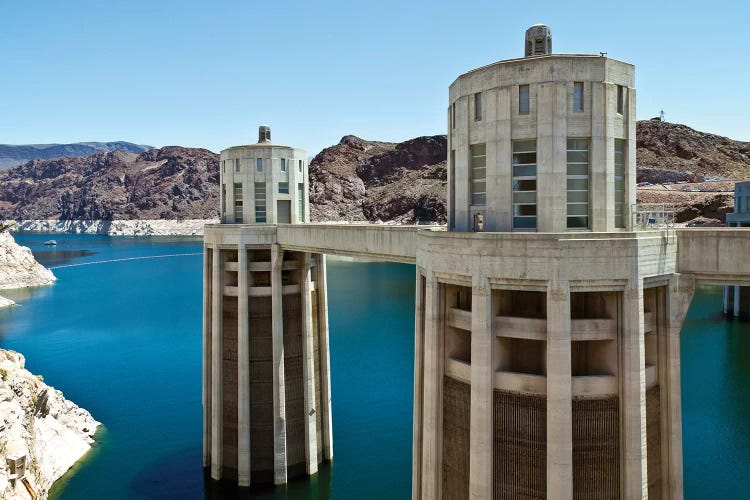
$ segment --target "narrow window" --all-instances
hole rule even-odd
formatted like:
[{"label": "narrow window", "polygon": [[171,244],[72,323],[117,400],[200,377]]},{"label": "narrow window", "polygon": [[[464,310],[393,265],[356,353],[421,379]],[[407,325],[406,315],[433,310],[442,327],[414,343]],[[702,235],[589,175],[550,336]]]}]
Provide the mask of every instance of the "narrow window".
[{"label": "narrow window", "polygon": [[512,187],[513,229],[524,230],[535,230],[537,226],[536,184],[537,180],[537,156],[535,140],[519,140],[512,143],[513,154],[512,159],[513,178]]},{"label": "narrow window", "polygon": [[263,168],[263,163],[262,158],[257,158],[256,161],[256,168],[257,172],[262,172]]},{"label": "narrow window", "polygon": [[286,160],[287,159],[281,158],[280,161],[280,168],[281,172],[285,172],[287,171]]},{"label": "narrow window", "polygon": [[617,113],[620,114],[624,114],[624,87],[618,84],[617,89]]},{"label": "narrow window", "polygon": [[567,143],[567,229],[589,229],[589,138],[568,138]]},{"label": "narrow window", "polygon": [[625,228],[625,215],[624,211],[625,205],[625,169],[626,147],[626,141],[622,139],[615,139],[614,164],[615,169],[614,173],[615,209],[615,228]]},{"label": "narrow window", "polygon": [[235,172],[240,172],[240,161],[239,159],[235,159]]},{"label": "narrow window", "polygon": [[233,183],[234,203],[234,222],[238,224],[243,223],[243,200],[242,183]]},{"label": "narrow window", "polygon": [[288,182],[279,182],[278,185],[278,190],[280,194],[289,194],[289,187]]},{"label": "narrow window", "polygon": [[486,202],[486,145],[483,144],[470,145],[471,159],[471,205],[484,205]]},{"label": "narrow window", "polygon": [[266,206],[266,188],[265,183],[259,182],[261,183],[255,183],[254,187],[255,197],[255,223],[267,223]]},{"label": "narrow window", "polygon": [[304,206],[304,184],[299,182],[297,191],[298,201],[298,218],[300,223],[303,223],[305,221]]},{"label": "narrow window", "polygon": [[298,168],[300,173],[304,172],[303,171],[303,165],[302,160],[298,160]]},{"label": "narrow window", "polygon": [[451,120],[452,128],[455,129],[456,123],[456,107],[455,103],[453,103],[451,109]]},{"label": "narrow window", "polygon": [[573,112],[580,112],[584,111],[583,95],[584,93],[583,82],[574,82],[573,95]]},{"label": "narrow window", "polygon": [[529,114],[529,85],[519,85],[519,114]]},{"label": "narrow window", "polygon": [[482,93],[474,93],[474,109],[475,113],[474,117],[475,121],[482,121]]}]

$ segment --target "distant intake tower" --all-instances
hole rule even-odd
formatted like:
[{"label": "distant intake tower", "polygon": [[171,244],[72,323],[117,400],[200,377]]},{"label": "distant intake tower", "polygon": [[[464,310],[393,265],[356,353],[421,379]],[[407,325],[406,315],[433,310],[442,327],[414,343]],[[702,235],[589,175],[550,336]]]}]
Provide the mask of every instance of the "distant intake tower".
[{"label": "distant intake tower", "polygon": [[308,199],[308,175],[306,151],[272,143],[270,126],[259,126],[259,139],[257,144],[231,147],[221,151],[220,163],[221,171],[220,215],[222,223],[250,224],[263,223],[276,224],[309,222]]}]

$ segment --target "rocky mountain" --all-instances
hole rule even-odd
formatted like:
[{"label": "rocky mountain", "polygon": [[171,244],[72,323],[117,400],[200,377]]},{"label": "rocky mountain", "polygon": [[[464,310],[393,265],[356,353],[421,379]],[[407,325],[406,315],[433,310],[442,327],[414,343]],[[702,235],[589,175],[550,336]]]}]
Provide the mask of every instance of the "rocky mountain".
[{"label": "rocky mountain", "polygon": [[665,171],[665,180],[686,180],[695,182],[709,177],[734,178],[743,178],[750,177],[750,142],[736,141],[725,137],[698,131],[684,125],[654,120],[638,121],[636,130],[637,144],[637,162],[639,169],[639,180],[648,180],[646,176],[654,177],[653,180],[660,182],[654,175],[657,171]]},{"label": "rocky mountain", "polygon": [[402,223],[445,223],[447,214],[446,205],[446,154],[447,144],[445,136],[420,137],[400,143],[389,143],[364,140],[354,136],[346,136],[336,145],[325,149],[310,162],[310,189],[311,219],[315,221],[390,221]]},{"label": "rocky mountain", "polygon": [[[218,217],[218,155],[204,149],[166,147],[137,154],[118,151],[98,153],[88,157],[36,160],[0,173],[0,219],[126,220],[147,219],[214,219]],[[403,223],[446,223],[446,136],[418,137],[401,143],[369,141],[350,135],[342,138],[339,143],[323,150],[310,163],[310,207],[312,221],[389,221]],[[750,178],[750,144],[694,130],[683,125],[652,120],[637,122],[637,153],[638,181],[656,184],[682,182],[691,184],[668,184],[639,189],[639,202],[676,203],[680,223],[704,216],[718,224],[732,207],[733,179]],[[88,226],[77,230],[90,231]]]},{"label": "rocky mountain", "polygon": [[62,157],[82,157],[105,151],[119,151],[135,153],[140,153],[154,148],[150,146],[134,144],[129,142],[118,141],[114,142],[86,142],[67,144],[43,144],[21,145],[0,145],[0,170],[23,164],[33,159],[46,159]]},{"label": "rocky mountain", "polygon": [[119,151],[102,152],[84,158],[70,157],[31,161],[23,165],[0,172],[0,219],[78,219],[82,220],[149,219],[209,219],[218,217],[218,186],[219,178],[218,155],[207,150],[172,146],[151,150],[138,154]]},{"label": "rocky mountain", "polygon": [[736,141],[725,137],[698,131],[684,125],[653,120],[637,122],[637,177],[639,183],[646,182],[657,185],[640,187],[637,195],[638,203],[671,203],[675,205],[677,222],[692,225],[723,225],[726,213],[732,212],[734,207],[734,180],[750,179],[750,142]]},{"label": "rocky mountain", "polygon": [[[338,145],[325,149],[310,164],[311,186],[311,215],[314,220],[393,221],[405,223],[428,222],[444,223],[446,216],[446,136],[423,137],[397,144],[368,141],[352,136],[345,136]],[[708,219],[718,225],[733,208],[733,180],[718,182],[723,179],[750,178],[750,143],[693,130],[687,126],[654,120],[637,122],[637,182],[668,183],[685,182],[694,184],[653,187],[638,190],[638,201],[646,203],[673,203],[677,206],[677,222],[687,222],[696,218]]]}]

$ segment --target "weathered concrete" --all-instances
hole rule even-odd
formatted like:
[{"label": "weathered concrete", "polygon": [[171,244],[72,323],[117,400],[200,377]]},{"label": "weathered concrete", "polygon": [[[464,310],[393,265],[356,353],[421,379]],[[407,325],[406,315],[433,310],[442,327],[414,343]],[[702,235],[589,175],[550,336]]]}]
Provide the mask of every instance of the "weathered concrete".
[{"label": "weathered concrete", "polygon": [[248,271],[247,250],[242,246],[238,252],[238,403],[238,486],[250,486],[251,482],[250,419],[250,355],[248,301]]},{"label": "weathered concrete", "polygon": [[573,499],[572,418],[571,337],[570,289],[568,281],[559,282],[551,281],[547,290],[547,367],[546,371],[547,395],[547,498]]},{"label": "weathered concrete", "polygon": [[283,249],[276,243],[271,248],[272,330],[273,394],[274,470],[274,484],[283,484],[287,483],[286,427],[286,411],[284,357],[284,343],[282,299],[282,282],[281,273],[283,261]]},{"label": "weathered concrete", "polygon": [[314,361],[313,323],[311,297],[311,257],[309,253],[304,253],[301,274],[301,282],[302,324],[303,382],[305,417],[305,434],[306,468],[308,476],[318,472],[318,448],[316,422],[316,413],[319,409],[315,402],[316,388]]},{"label": "weathered concrete", "polygon": [[333,461],[333,435],[331,398],[330,355],[328,320],[327,279],[326,259],[324,254],[316,254],[316,260],[318,277],[317,284],[319,343],[320,341],[321,389],[322,419],[323,459]]}]

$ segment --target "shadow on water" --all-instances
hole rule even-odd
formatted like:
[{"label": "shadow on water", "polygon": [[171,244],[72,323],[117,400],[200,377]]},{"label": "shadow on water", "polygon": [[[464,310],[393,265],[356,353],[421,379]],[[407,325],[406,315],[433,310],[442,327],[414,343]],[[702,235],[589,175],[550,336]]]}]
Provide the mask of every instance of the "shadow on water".
[{"label": "shadow on water", "polygon": [[[178,499],[237,500],[250,498],[259,499],[289,500],[306,499],[331,499],[331,489],[332,465],[328,463],[321,464],[318,474],[310,478],[306,476],[293,479],[285,486],[264,485],[247,488],[238,488],[235,481],[217,481],[210,479],[210,470],[201,470],[202,453],[200,448],[192,448],[163,457],[156,461],[149,463],[133,477],[130,488],[133,498],[148,500]],[[173,479],[177,474],[182,478],[176,490]],[[195,474],[183,474],[188,470],[196,470]]]},{"label": "shadow on water", "polygon": [[94,255],[97,253],[87,250],[66,250],[62,249],[44,250],[38,250],[34,249],[32,251],[37,261],[46,267],[55,266],[66,264],[76,259]]}]

